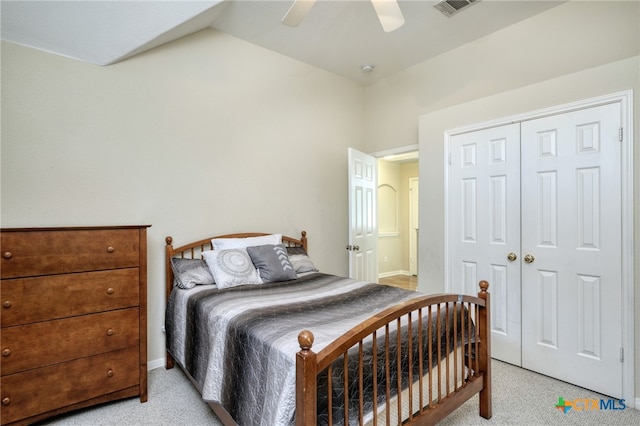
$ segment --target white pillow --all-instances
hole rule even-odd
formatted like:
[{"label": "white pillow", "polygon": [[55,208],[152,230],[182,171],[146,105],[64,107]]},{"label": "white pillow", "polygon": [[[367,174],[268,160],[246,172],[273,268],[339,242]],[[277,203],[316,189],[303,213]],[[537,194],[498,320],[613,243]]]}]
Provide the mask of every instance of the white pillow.
[{"label": "white pillow", "polygon": [[263,282],[248,253],[246,248],[234,248],[223,250],[212,250],[203,252],[202,255],[213,276],[218,287],[222,289],[248,284],[262,284]]},{"label": "white pillow", "polygon": [[272,234],[270,235],[253,237],[237,238],[215,238],[211,240],[212,244],[214,250],[219,250],[237,248],[244,248],[252,246],[257,246],[270,244],[275,245],[282,243],[282,234]]}]

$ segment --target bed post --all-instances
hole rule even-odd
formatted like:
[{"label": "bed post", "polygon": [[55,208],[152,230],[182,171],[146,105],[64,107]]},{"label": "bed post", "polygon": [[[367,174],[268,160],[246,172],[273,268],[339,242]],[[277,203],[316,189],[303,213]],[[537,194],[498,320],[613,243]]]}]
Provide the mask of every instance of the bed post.
[{"label": "bed post", "polygon": [[481,290],[477,296],[485,301],[485,306],[479,308],[479,332],[481,343],[484,349],[479,351],[479,373],[483,374],[483,388],[479,394],[479,413],[481,417],[488,419],[492,417],[491,375],[491,349],[490,334],[491,330],[490,323],[490,296],[487,290],[489,286],[488,282],[483,280],[479,284]]},{"label": "bed post", "polygon": [[314,339],[313,335],[309,330],[304,330],[298,335],[298,340],[301,349],[296,355],[296,399],[295,426],[304,426],[316,424],[317,416],[317,366],[316,362],[317,356],[311,349]]},{"label": "bed post", "polygon": [[[171,264],[171,258],[173,255],[173,249],[172,242],[173,240],[171,236],[167,236],[165,239],[166,244],[165,251],[165,267],[166,275],[165,288],[166,292],[165,297],[165,307],[173,287],[173,276]],[[167,350],[166,353],[166,360],[165,369],[172,369],[174,366],[174,360]]]},{"label": "bed post", "polygon": [[307,233],[306,231],[302,231],[300,240],[303,248],[306,253],[307,251],[307,239],[306,235]]}]

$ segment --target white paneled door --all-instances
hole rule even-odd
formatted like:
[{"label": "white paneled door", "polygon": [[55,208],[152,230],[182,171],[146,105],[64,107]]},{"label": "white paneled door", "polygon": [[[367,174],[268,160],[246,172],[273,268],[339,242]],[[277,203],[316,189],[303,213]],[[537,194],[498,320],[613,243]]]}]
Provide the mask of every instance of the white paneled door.
[{"label": "white paneled door", "polygon": [[478,280],[489,280],[492,297],[491,325],[493,357],[614,397],[622,397],[622,296],[621,145],[619,138],[621,107],[618,102],[452,136],[449,141],[449,164],[447,191],[449,217],[447,234],[450,291],[475,294]]},{"label": "white paneled door", "polygon": [[513,124],[457,135],[451,138],[449,149],[449,219],[450,277],[451,287],[448,291],[475,295],[478,291],[478,282],[483,279],[489,281],[491,297],[492,352],[494,358],[519,365],[521,361],[521,323],[520,264],[518,257],[520,250],[520,124]]},{"label": "white paneled door", "polygon": [[376,197],[377,193],[377,165],[376,158],[349,147],[348,151],[349,195],[349,241],[346,247],[349,254],[349,277],[369,282],[377,282],[377,240],[378,236],[376,211],[377,207]]},{"label": "white paneled door", "polygon": [[621,332],[622,316],[621,305],[621,191],[619,130],[621,113],[619,104],[611,104],[553,116],[522,123],[522,253],[524,261],[522,268],[522,311],[523,319],[522,366],[618,398],[622,395]]}]

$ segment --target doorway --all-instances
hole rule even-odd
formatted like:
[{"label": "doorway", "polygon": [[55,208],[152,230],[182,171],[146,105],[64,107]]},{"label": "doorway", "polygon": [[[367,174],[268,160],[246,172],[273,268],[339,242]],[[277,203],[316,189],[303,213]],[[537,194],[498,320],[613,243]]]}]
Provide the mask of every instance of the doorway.
[{"label": "doorway", "polygon": [[378,193],[378,277],[380,283],[396,285],[413,290],[417,290],[418,229],[419,187],[418,189],[419,176],[418,151],[414,148],[401,152],[377,154],[378,172],[378,181],[377,185]]}]

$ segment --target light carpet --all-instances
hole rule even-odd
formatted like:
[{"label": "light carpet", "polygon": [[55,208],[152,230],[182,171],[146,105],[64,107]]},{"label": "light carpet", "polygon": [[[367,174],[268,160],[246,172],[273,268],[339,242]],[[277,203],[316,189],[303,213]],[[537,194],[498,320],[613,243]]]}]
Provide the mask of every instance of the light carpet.
[{"label": "light carpet", "polygon": [[[442,425],[640,425],[640,411],[631,408],[633,401],[626,401],[627,408],[623,410],[569,410],[565,413],[555,407],[560,397],[567,401],[583,398],[608,401],[608,397],[498,361],[493,360],[493,416],[489,421],[478,416],[478,397],[474,397],[444,420]],[[162,368],[149,371],[148,384],[149,399],[145,404],[134,398],[109,403],[53,418],[38,425],[83,426],[167,425],[220,426],[220,422],[180,369],[176,367],[170,371]],[[618,401],[615,408],[621,408]]]}]

